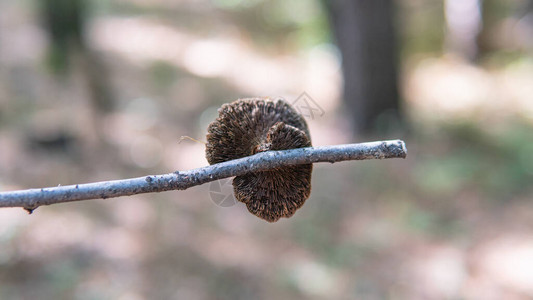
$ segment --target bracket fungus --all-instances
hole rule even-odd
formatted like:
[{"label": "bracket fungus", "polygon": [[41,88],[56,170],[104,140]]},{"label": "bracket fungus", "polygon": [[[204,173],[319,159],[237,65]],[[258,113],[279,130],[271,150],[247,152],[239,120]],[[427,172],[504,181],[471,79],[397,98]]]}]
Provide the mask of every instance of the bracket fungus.
[{"label": "bracket fungus", "polygon": [[[248,156],[261,152],[271,150],[283,150],[312,146],[308,127],[304,118],[290,105],[281,98],[249,98],[237,100],[231,103],[225,104],[218,110],[219,114],[218,118],[209,125],[208,129],[206,149],[206,158],[210,164],[218,163]],[[311,188],[311,182],[312,164],[306,164],[280,168],[237,176],[233,180],[234,194],[237,200],[245,204],[251,213],[269,222],[276,222],[282,217],[289,218],[303,205],[310,194]]]}]

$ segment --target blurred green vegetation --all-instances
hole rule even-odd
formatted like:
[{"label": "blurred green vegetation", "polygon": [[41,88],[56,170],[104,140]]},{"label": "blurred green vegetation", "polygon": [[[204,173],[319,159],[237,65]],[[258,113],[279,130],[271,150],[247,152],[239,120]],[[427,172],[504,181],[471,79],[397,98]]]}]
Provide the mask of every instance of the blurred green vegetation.
[{"label": "blurred green vegetation", "polygon": [[422,189],[428,192],[444,196],[451,196],[463,189],[468,188],[483,193],[483,196],[496,201],[506,201],[518,193],[527,193],[529,184],[533,179],[532,161],[530,155],[533,144],[533,131],[530,125],[519,120],[511,120],[501,128],[485,128],[484,124],[472,123],[459,123],[445,124],[436,131],[425,136],[432,142],[442,147],[428,153],[427,157],[423,157],[415,172],[417,181]]}]

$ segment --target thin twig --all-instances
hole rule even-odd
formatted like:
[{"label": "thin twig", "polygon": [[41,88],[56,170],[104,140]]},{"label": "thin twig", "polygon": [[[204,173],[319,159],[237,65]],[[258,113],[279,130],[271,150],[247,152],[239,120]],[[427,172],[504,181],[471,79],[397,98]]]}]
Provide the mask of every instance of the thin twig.
[{"label": "thin twig", "polygon": [[269,170],[291,165],[306,164],[321,162],[328,162],[333,163],[338,161],[395,158],[405,158],[407,153],[405,143],[400,140],[392,140],[364,143],[303,148],[277,151],[268,151],[242,158],[195,169],[160,175],[152,175],[129,179],[106,181],[92,183],[15,191],[0,192],[0,207],[22,207],[30,212],[39,206],[67,202],[92,199],[103,199],[145,193],[175,190],[182,190],[205,183],[229,177],[243,175],[247,173]]}]

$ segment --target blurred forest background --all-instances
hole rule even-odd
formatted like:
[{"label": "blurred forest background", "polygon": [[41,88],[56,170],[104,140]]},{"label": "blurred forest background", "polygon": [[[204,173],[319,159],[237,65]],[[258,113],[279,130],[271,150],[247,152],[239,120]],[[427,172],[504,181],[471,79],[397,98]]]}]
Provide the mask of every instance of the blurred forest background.
[{"label": "blurred forest background", "polygon": [[184,191],[72,203],[39,208],[31,215],[21,209],[0,209],[0,299],[512,299],[533,299],[533,0],[364,1],[272,0],[99,0],[0,1],[0,191],[55,186],[164,173],[207,165],[203,144],[178,140],[184,134],[204,141],[207,126],[216,116],[219,105],[246,96],[281,96],[292,103],[304,92],[312,107],[323,113],[308,116],[314,146],[395,138],[405,139],[409,150],[408,159],[314,165],[312,195],[294,217],[270,224],[249,214],[242,203],[223,208],[212,201],[209,184]]}]

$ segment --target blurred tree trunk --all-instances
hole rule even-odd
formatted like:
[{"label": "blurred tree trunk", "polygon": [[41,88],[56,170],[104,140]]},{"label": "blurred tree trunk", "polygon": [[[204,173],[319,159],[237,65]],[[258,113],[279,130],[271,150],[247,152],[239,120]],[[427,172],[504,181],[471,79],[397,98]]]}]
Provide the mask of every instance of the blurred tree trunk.
[{"label": "blurred tree trunk", "polygon": [[41,17],[50,40],[50,46],[48,58],[48,63],[55,75],[62,80],[68,80],[69,73],[80,71],[86,82],[86,86],[90,99],[91,118],[92,122],[91,126],[86,127],[86,131],[93,131],[88,135],[93,135],[94,143],[101,143],[104,129],[101,124],[101,120],[105,114],[113,111],[114,101],[109,75],[105,64],[97,53],[91,50],[86,41],[85,36],[89,4],[87,0],[42,0],[40,4]]},{"label": "blurred tree trunk", "polygon": [[378,129],[390,129],[392,120],[399,120],[399,96],[397,83],[396,46],[396,37],[393,22],[393,5],[392,0],[324,0],[324,3],[328,8],[335,37],[342,56],[342,64],[344,80],[344,100],[352,119],[353,129],[356,134],[368,134],[374,132]]},{"label": "blurred tree trunk", "polygon": [[[112,160],[110,156],[103,153],[109,153],[108,149],[113,146],[105,139],[106,128],[105,117],[113,111],[115,102],[109,74],[105,63],[97,52],[93,51],[87,41],[85,36],[89,14],[89,0],[43,0],[39,2],[40,12],[44,27],[48,34],[50,42],[48,60],[49,66],[57,79],[62,85],[61,89],[65,91],[70,90],[79,96],[72,100],[73,114],[77,114],[76,124],[62,123],[63,129],[68,131],[72,128],[76,128],[73,138],[80,154],[86,164],[83,168],[88,172],[93,171],[94,161],[100,161],[104,158]],[[83,87],[75,84],[80,78],[84,82]]]},{"label": "blurred tree trunk", "polygon": [[97,53],[93,52],[88,46],[85,40],[86,21],[88,12],[88,4],[87,0],[44,0],[40,2],[41,8],[41,15],[44,22],[44,27],[47,31],[51,42],[48,59],[52,70],[59,75],[63,75],[72,69],[72,65],[76,56],[80,57],[82,69],[86,78],[89,92],[90,92],[92,104],[97,113],[106,113],[112,111],[113,107],[113,98],[109,82],[108,73],[104,64]]},{"label": "blurred tree trunk", "polygon": [[51,43],[48,55],[48,63],[54,73],[59,74],[64,74],[69,68],[71,52],[72,48],[84,49],[85,45],[83,35],[85,19],[86,4],[84,0],[43,0],[39,2],[40,6],[40,12]]}]

